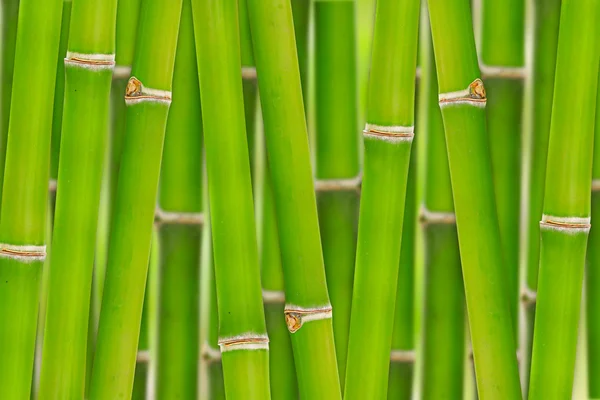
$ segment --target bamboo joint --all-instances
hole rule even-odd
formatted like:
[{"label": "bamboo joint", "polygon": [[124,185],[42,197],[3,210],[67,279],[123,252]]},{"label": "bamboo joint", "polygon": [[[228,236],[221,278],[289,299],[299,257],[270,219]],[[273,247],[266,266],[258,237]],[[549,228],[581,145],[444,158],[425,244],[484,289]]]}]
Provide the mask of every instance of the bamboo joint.
[{"label": "bamboo joint", "polygon": [[222,353],[231,351],[244,350],[269,350],[269,340],[267,335],[250,332],[243,334],[219,339],[218,344]]},{"label": "bamboo joint", "polygon": [[127,84],[125,97],[125,101],[128,106],[144,102],[155,102],[170,105],[171,101],[171,92],[169,91],[162,90],[145,87],[140,80],[135,77],[131,77]]},{"label": "bamboo joint", "polygon": [[544,214],[540,223],[540,229],[560,231],[566,233],[574,234],[575,233],[583,232],[588,233],[591,227],[591,217],[564,217],[552,216]]},{"label": "bamboo joint", "polygon": [[0,257],[8,258],[28,263],[36,261],[44,261],[46,257],[46,245],[16,245],[0,243]]},{"label": "bamboo joint", "polygon": [[284,313],[287,326],[290,333],[295,333],[307,322],[333,318],[332,317],[332,308],[329,304],[324,306],[308,308],[287,304],[285,307]]},{"label": "bamboo joint", "polygon": [[487,102],[486,93],[483,82],[480,78],[476,78],[466,89],[452,92],[442,93],[439,94],[439,101],[440,109],[449,106],[464,104],[480,108],[484,108]]},{"label": "bamboo joint", "polygon": [[370,137],[394,143],[407,141],[412,142],[414,135],[414,126],[385,126],[367,123],[363,131],[364,137]]},{"label": "bamboo joint", "polygon": [[115,64],[115,54],[103,54],[95,53],[91,54],[72,52],[68,51],[64,60],[65,66],[77,67],[93,71],[98,71],[102,70],[113,69]]}]

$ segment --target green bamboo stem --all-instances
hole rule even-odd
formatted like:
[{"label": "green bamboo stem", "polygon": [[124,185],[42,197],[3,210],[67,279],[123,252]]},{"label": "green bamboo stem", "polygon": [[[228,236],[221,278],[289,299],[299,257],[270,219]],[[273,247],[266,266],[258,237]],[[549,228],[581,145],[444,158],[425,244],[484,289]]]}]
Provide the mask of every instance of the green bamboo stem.
[{"label": "green bamboo stem", "polygon": [[7,146],[3,185],[5,193],[12,194],[2,198],[0,234],[0,278],[3,283],[0,292],[0,313],[3,319],[0,329],[0,398],[7,399],[27,399],[30,392],[34,358],[41,272],[46,254],[45,232],[49,171],[50,139],[52,120],[52,109],[56,72],[56,57],[59,49],[62,0],[47,1],[42,8],[37,1],[24,0],[20,2],[14,62],[14,71],[10,111],[9,138]]},{"label": "green bamboo stem", "polygon": [[530,74],[526,88],[526,112],[529,116],[525,126],[526,146],[527,151],[524,155],[524,182],[522,194],[528,207],[522,213],[526,222],[525,239],[522,244],[525,267],[524,291],[522,297],[525,308],[525,334],[521,342],[523,346],[523,361],[522,365],[524,393],[527,393],[531,360],[532,344],[535,315],[535,295],[537,288],[540,250],[540,228],[539,224],[542,214],[550,124],[556,60],[561,0],[536,0],[533,4],[533,11],[530,19],[533,25],[532,52]]},{"label": "green bamboo stem", "polygon": [[1,4],[2,10],[2,31],[1,78],[0,118],[0,202],[1,202],[7,145],[12,87],[14,68],[14,62],[17,31],[17,25],[19,9],[19,0],[3,0]]},{"label": "green bamboo stem", "polygon": [[309,70],[309,34],[311,7],[311,0],[291,0],[294,31],[298,61],[303,97],[305,108],[308,100],[308,92],[309,82],[308,78]]},{"label": "green bamboo stem", "polygon": [[364,164],[355,275],[345,388],[345,399],[385,398],[388,389],[389,367],[399,269],[401,240],[408,173],[414,128],[415,73],[416,69],[420,2],[412,0],[394,1],[381,0],[377,3],[367,105],[367,125],[364,132]]},{"label": "green bamboo stem", "polygon": [[500,2],[492,0],[482,0],[482,28],[480,61],[483,69],[495,69],[503,72],[507,77],[484,77],[486,88],[490,95],[486,106],[487,122],[496,203],[505,267],[504,275],[508,283],[508,292],[516,339],[518,326],[519,272],[519,234],[521,171],[521,148],[522,138],[521,116],[523,105],[523,85],[522,74],[524,64],[525,18],[525,0],[512,0]]},{"label": "green bamboo stem", "polygon": [[303,102],[302,90],[294,32],[291,4],[286,0],[249,0],[248,5],[264,122],[266,141],[270,167],[285,286],[285,315],[292,342],[300,395],[304,399],[340,399],[341,395],[335,352],[330,304],[327,289],[319,232],[317,212]]},{"label": "green bamboo stem", "polygon": [[[316,178],[326,183],[331,180],[356,180],[359,176],[357,123],[356,53],[355,46],[355,1],[318,1],[314,3],[315,42],[316,158]],[[353,284],[359,195],[355,187],[340,191],[325,191],[317,194],[317,200],[326,274],[332,307],[336,310],[333,325],[339,374],[342,387],[345,378]]]},{"label": "green bamboo stem", "polygon": [[488,136],[486,132],[485,91],[481,82],[473,32],[470,5],[468,0],[428,0],[439,85],[440,98],[451,176],[469,321],[471,332],[479,396],[482,400],[497,399],[515,399],[521,397],[513,324],[505,277],[498,221],[496,212]]},{"label": "green bamboo stem", "polygon": [[[543,214],[540,224],[541,239],[540,250],[540,263],[529,395],[530,400],[571,398],[572,392],[582,285],[586,247],[590,223],[590,198],[592,171],[596,95],[600,54],[596,39],[600,33],[597,21],[600,16],[600,3],[588,0],[579,1],[565,0],[561,6],[560,29],[558,41],[556,72],[549,141]],[[574,134],[564,136],[567,129]]]},{"label": "green bamboo stem", "polygon": [[428,20],[423,22],[421,38],[421,70],[419,115],[418,124],[426,136],[423,140],[426,144],[425,155],[426,162],[423,210],[421,221],[425,237],[425,272],[423,320],[423,371],[421,383],[421,395],[423,400],[442,400],[463,399],[465,339],[465,303],[451,184],[441,112],[438,103],[438,90],[430,28]]},{"label": "green bamboo stem", "polygon": [[126,93],[127,112],[126,117],[126,131],[119,174],[105,282],[103,293],[96,352],[91,382],[90,399],[129,397],[132,392],[134,371],[146,281],[162,149],[171,95],[170,93],[182,1],[154,0],[142,4],[138,30],[134,64]]},{"label": "green bamboo stem", "polygon": [[[167,223],[160,226],[161,260],[159,287],[158,346],[157,355],[156,396],[161,399],[194,399],[197,391],[197,368],[199,316],[199,288],[200,226]],[[202,204],[201,183],[202,124],[196,52],[190,0],[184,0],[182,10],[173,81],[173,92],[174,100],[170,108],[164,147],[159,196],[159,205],[162,211],[181,213],[200,213]]]},{"label": "green bamboo stem", "polygon": [[237,1],[205,0],[193,0],[192,5],[198,53],[198,65],[206,150],[211,219],[219,222],[212,225],[212,239],[213,243],[219,324],[219,345],[221,349],[226,394],[228,398],[270,398],[268,354],[268,340],[262,303],[249,160],[243,104],[243,94],[240,70],[241,60],[239,51],[238,6]]},{"label": "green bamboo stem", "polygon": [[[595,399],[600,398],[600,381],[594,378],[600,375],[600,319],[597,311],[600,304],[600,236],[595,225],[590,231],[590,235],[588,241],[587,271],[586,280],[587,288],[586,292],[587,306],[587,354],[588,376],[592,378],[588,380],[588,395],[590,399]],[[591,215],[592,219],[600,219],[600,140],[594,139],[594,154],[592,174],[592,184]],[[600,102],[596,100],[595,138],[600,138]]]}]

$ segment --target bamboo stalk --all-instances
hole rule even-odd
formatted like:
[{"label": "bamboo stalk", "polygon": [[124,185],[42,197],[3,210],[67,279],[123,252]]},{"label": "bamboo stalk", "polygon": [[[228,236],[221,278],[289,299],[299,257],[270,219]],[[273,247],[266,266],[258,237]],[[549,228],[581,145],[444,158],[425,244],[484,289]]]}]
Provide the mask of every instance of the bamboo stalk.
[{"label": "bamboo stalk", "polygon": [[[315,24],[316,136],[316,179],[323,180],[351,179],[359,176],[357,124],[356,52],[355,46],[355,1],[315,1],[314,14]],[[333,327],[340,380],[342,388],[345,376],[353,281],[359,196],[356,190],[320,192],[317,196],[325,269],[332,306],[336,311]]]},{"label": "bamboo stalk", "polygon": [[422,26],[421,43],[421,66],[422,70],[418,124],[426,135],[424,140],[426,144],[425,155],[426,160],[424,198],[421,216],[421,222],[425,237],[425,272],[423,320],[423,373],[421,383],[421,395],[423,400],[463,399],[465,339],[465,303],[451,184],[442,119],[438,103],[438,90],[430,28],[428,19]]},{"label": "bamboo stalk", "polygon": [[530,17],[533,27],[531,73],[526,85],[526,111],[529,116],[525,126],[525,134],[527,142],[523,175],[524,175],[522,195],[528,207],[523,212],[525,227],[522,259],[526,268],[521,297],[525,310],[525,330],[524,337],[521,341],[523,350],[522,378],[524,393],[528,392],[529,373],[531,365],[531,354],[533,346],[533,332],[535,316],[535,296],[537,288],[540,248],[540,222],[542,214],[550,124],[556,60],[561,0],[535,0],[533,4]]},{"label": "bamboo stalk", "polygon": [[259,84],[273,190],[285,285],[286,305],[284,311],[292,342],[300,395],[304,399],[332,399],[341,398],[332,327],[331,310],[327,288],[319,232],[316,204],[310,161],[308,141],[291,6],[287,0],[249,0],[248,5]]},{"label": "bamboo stalk", "polygon": [[48,291],[48,298],[40,383],[40,398],[84,398],[88,336],[89,309],[101,186],[105,155],[111,81],[114,61],[116,11],[117,1],[106,1],[76,2],[72,9],[69,45],[65,60],[65,94],[61,138],[61,154],[58,179],[60,190],[57,194]]},{"label": "bamboo stalk", "polygon": [[92,376],[90,399],[127,397],[131,395],[147,273],[161,156],[169,106],[171,98],[171,85],[182,1],[154,0],[142,4],[138,30],[134,64],[126,93],[127,112],[126,117],[126,132],[119,174],[105,283],[103,293],[96,352]]},{"label": "bamboo stalk", "polygon": [[[420,2],[412,0],[396,1],[381,0],[377,3],[370,78],[367,99],[367,123],[364,133],[364,144],[365,148],[358,239],[345,390],[345,399],[385,398],[388,388],[388,376],[393,328],[393,319],[398,279],[406,188],[414,128],[414,100]],[[375,274],[372,266],[378,266]]]},{"label": "bamboo stalk", "polygon": [[440,93],[439,100],[443,118],[453,192],[468,313],[472,339],[479,397],[484,400],[517,398],[521,395],[517,364],[515,339],[506,282],[502,268],[504,267],[494,193],[488,136],[486,132],[485,105],[486,100],[485,91],[480,77],[471,20],[470,3],[465,0],[428,0]]},{"label": "bamboo stalk", "polygon": [[1,4],[2,9],[1,13],[2,17],[2,31],[1,78],[0,76],[2,92],[0,99],[0,124],[0,203],[2,198],[3,182],[7,145],[12,87],[14,68],[14,62],[17,31],[17,25],[19,9],[19,0],[3,0]]},{"label": "bamboo stalk", "polygon": [[[600,3],[588,0],[578,1],[566,0],[562,2],[558,43],[556,71],[548,153],[543,214],[540,224],[541,239],[540,250],[540,263],[529,396],[531,400],[570,398],[572,391],[585,254],[590,222],[590,198],[597,85],[600,54],[596,39],[600,33],[597,23],[600,13]],[[564,135],[566,129],[574,133],[568,136]]]},{"label": "bamboo stalk", "polygon": [[308,99],[309,77],[309,49],[310,45],[309,40],[309,33],[311,9],[311,2],[306,0],[291,0],[294,31],[298,61],[302,90],[304,104],[306,110],[306,106]]},{"label": "bamboo stalk", "polygon": [[[490,94],[486,107],[487,121],[497,212],[505,265],[504,275],[508,283],[507,287],[516,339],[518,326],[519,272],[519,233],[521,169],[521,148],[522,138],[521,116],[523,105],[523,81],[519,79],[488,78],[484,78],[486,88]],[[507,71],[522,70],[524,65],[525,13],[525,0],[514,0],[499,2],[491,0],[482,0],[482,29],[480,61],[483,69],[490,68],[501,68]]]},{"label": "bamboo stalk", "polygon": [[[199,317],[199,275],[200,239],[201,227],[197,225],[162,224],[160,228],[161,252],[161,263],[159,285],[158,348],[156,392],[159,399],[195,398],[197,390],[197,368]],[[202,125],[196,52],[190,0],[184,0],[182,10],[174,73],[173,88],[174,99],[169,112],[161,173],[159,203],[161,210],[170,212],[197,213],[201,211],[202,202],[201,179]]]},{"label": "bamboo stalk", "polygon": [[242,84],[240,70],[241,60],[239,51],[238,6],[236,1],[204,0],[194,0],[192,4],[196,42],[198,50],[198,66],[206,151],[211,219],[219,222],[212,225],[212,233],[217,291],[219,324],[219,345],[221,349],[226,394],[228,398],[270,398],[268,354],[268,340],[261,298],[259,270],[248,150],[244,117]]}]

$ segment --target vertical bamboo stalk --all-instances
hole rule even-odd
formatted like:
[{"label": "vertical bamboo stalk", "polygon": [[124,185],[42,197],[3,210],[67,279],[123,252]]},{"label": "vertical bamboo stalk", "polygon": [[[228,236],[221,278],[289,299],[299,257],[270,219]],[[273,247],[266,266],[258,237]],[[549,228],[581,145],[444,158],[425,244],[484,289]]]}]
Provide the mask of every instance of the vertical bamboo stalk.
[{"label": "vertical bamboo stalk", "polygon": [[[357,104],[355,30],[355,1],[317,1],[314,5],[315,36],[316,124],[316,178],[325,184],[337,180],[359,181],[357,122]],[[351,311],[359,195],[356,187],[350,186],[344,190],[326,190],[317,194],[317,201],[326,275],[332,306],[335,310],[333,326],[340,381],[343,387],[345,374]]]},{"label": "vertical bamboo stalk", "polygon": [[485,114],[486,96],[479,72],[469,0],[428,0],[439,87],[439,99],[445,130],[465,289],[479,395],[482,400],[519,398],[521,394],[516,355],[516,347],[506,283],[495,200]]},{"label": "vertical bamboo stalk", "polygon": [[308,100],[308,95],[309,79],[308,75],[309,71],[309,34],[311,7],[311,0],[291,0],[294,31],[300,76],[305,110]]},{"label": "vertical bamboo stalk", "polygon": [[[486,106],[487,122],[494,185],[501,241],[503,250],[508,292],[516,339],[518,326],[519,270],[519,240],[521,153],[522,134],[521,119],[523,100],[523,87],[525,23],[525,0],[514,0],[499,2],[492,0],[482,0],[481,66],[486,87],[490,95]],[[486,77],[486,73],[492,76]]]},{"label": "vertical bamboo stalk", "polygon": [[233,0],[193,0],[192,4],[196,42],[198,50],[198,66],[205,138],[211,218],[219,317],[219,345],[221,349],[226,394],[228,398],[270,398],[268,358],[268,340],[262,303],[249,160],[243,105],[243,96],[240,70],[241,60],[239,51],[238,4]]},{"label": "vertical bamboo stalk", "polygon": [[154,0],[142,3],[134,64],[125,95],[127,105],[126,131],[119,174],[105,283],[103,293],[96,352],[91,382],[90,399],[127,397],[131,395],[148,265],[163,142],[171,96],[170,92],[181,9],[181,0]]},{"label": "vertical bamboo stalk", "polygon": [[415,71],[416,67],[420,2],[412,0],[396,1],[381,0],[377,3],[367,107],[367,122],[364,134],[365,151],[355,275],[345,389],[345,399],[383,398],[387,395],[394,312],[398,279],[403,220],[408,173],[414,128]]},{"label": "vertical bamboo stalk", "polygon": [[521,340],[523,351],[522,369],[524,392],[527,394],[530,370],[535,310],[535,296],[537,289],[540,249],[540,222],[542,214],[548,146],[556,61],[561,0],[534,0],[530,8],[533,31],[531,66],[527,69],[531,72],[526,84],[526,111],[529,116],[526,120],[525,131],[527,151],[524,155],[523,187],[522,194],[527,208],[522,212],[525,225],[522,260],[526,269],[521,298],[525,309],[525,335]]},{"label": "vertical bamboo stalk", "polygon": [[287,0],[249,0],[248,5],[259,84],[273,190],[285,285],[286,304],[284,314],[291,334],[300,394],[303,399],[332,399],[341,398],[331,319],[332,313],[328,295],[322,254],[312,173],[311,168],[300,75],[295,41],[291,6]]},{"label": "vertical bamboo stalk", "polygon": [[[195,399],[197,388],[197,375],[199,296],[199,277],[200,237],[201,229],[199,225],[166,223],[160,226],[161,261],[159,285],[158,346],[156,393],[159,399]],[[182,10],[173,81],[174,100],[169,111],[160,181],[159,206],[162,211],[181,213],[200,213],[202,204],[201,183],[202,125],[196,52],[190,0],[184,0]]]},{"label": "vertical bamboo stalk", "polygon": [[109,113],[109,103],[115,44],[116,0],[108,2],[102,1],[76,2],[73,6],[68,50],[65,60],[65,97],[62,123],[60,164],[58,181],[61,189],[57,192],[48,293],[48,298],[40,384],[40,398],[84,398],[90,298],[102,177],[106,145],[106,136]]},{"label": "vertical bamboo stalk", "polygon": [[425,237],[425,273],[423,329],[423,373],[421,383],[421,395],[424,400],[463,399],[464,358],[465,348],[464,294],[451,184],[442,119],[438,103],[438,90],[430,28],[428,20],[422,25],[421,44],[421,70],[419,115],[418,124],[426,135],[424,140],[426,144],[425,155],[426,161],[424,199],[421,215],[421,222]]},{"label": "vertical bamboo stalk", "polygon": [[[572,391],[583,275],[587,240],[590,227],[590,196],[597,86],[600,51],[596,39],[600,33],[597,22],[600,15],[600,2],[587,0],[578,1],[564,0],[561,6],[560,29],[558,41],[557,59],[547,164],[543,213],[540,225],[541,238],[540,249],[540,263],[529,395],[531,400],[571,398]],[[564,135],[567,130],[573,134]]]}]

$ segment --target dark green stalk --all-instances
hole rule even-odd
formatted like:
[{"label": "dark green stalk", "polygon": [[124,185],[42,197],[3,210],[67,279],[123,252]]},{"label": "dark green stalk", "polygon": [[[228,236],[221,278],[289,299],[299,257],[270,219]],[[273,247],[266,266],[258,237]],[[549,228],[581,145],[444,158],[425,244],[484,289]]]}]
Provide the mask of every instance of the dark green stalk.
[{"label": "dark green stalk", "polygon": [[126,118],[126,131],[119,174],[109,249],[105,284],[103,292],[96,352],[93,369],[90,393],[90,399],[112,399],[131,396],[147,272],[164,135],[171,96],[170,92],[181,10],[181,0],[154,0],[142,3],[134,63],[126,94],[127,111]]},{"label": "dark green stalk", "polygon": [[[156,394],[158,399],[194,399],[197,392],[197,369],[199,317],[199,288],[200,226],[167,223],[160,226],[161,252],[161,263],[159,284],[158,346],[157,357]],[[170,108],[164,147],[160,186],[159,205],[162,211],[180,213],[200,213],[202,204],[201,183],[202,125],[196,52],[190,0],[184,0],[183,4],[173,80],[173,102]]]},{"label": "dark green stalk", "polygon": [[32,0],[22,0],[20,4],[14,61],[14,71],[10,111],[10,118],[3,186],[4,192],[11,194],[2,198],[0,233],[0,314],[3,320],[0,329],[0,399],[24,399],[29,397],[33,367],[39,299],[40,281],[43,263],[46,256],[45,232],[49,172],[50,138],[56,70],[56,57],[59,48],[62,0],[49,0],[42,5]]},{"label": "dark green stalk", "polygon": [[290,0],[292,9],[293,22],[298,60],[299,69],[305,109],[308,101],[308,91],[309,83],[308,79],[309,65],[309,34],[310,20],[311,0]]},{"label": "dark green stalk", "polygon": [[525,104],[527,117],[525,126],[526,150],[524,154],[523,189],[522,195],[527,208],[523,213],[526,224],[522,246],[526,275],[522,297],[525,309],[526,323],[524,338],[521,340],[523,351],[522,369],[524,377],[524,392],[527,393],[531,360],[532,344],[535,315],[535,295],[537,288],[540,248],[540,231],[539,224],[542,214],[550,124],[556,60],[561,0],[534,0],[533,13],[529,18],[533,23],[532,64],[528,69],[531,73],[527,80],[526,91],[527,100]]},{"label": "dark green stalk", "polygon": [[270,399],[268,341],[262,302],[249,159],[244,113],[243,94],[240,69],[241,61],[239,49],[238,5],[236,0],[193,0],[192,5],[198,53],[198,66],[205,138],[211,220],[217,222],[212,224],[212,233],[219,316],[219,345],[221,350],[227,398],[234,399],[256,398]]},{"label": "dark green stalk", "polygon": [[291,333],[300,397],[304,399],[340,399],[341,395],[334,345],[330,303],[327,289],[321,245],[303,102],[302,90],[294,32],[291,6],[288,0],[248,0],[249,13],[264,121],[266,140],[279,236],[284,277],[286,302],[285,313],[288,328]]},{"label": "dark green stalk", "polygon": [[463,398],[463,391],[465,340],[465,303],[451,185],[442,118],[438,103],[438,89],[429,22],[423,22],[421,37],[421,70],[419,116],[418,125],[426,136],[423,140],[426,144],[425,155],[426,160],[423,210],[421,221],[425,237],[425,270],[423,330],[423,373],[421,383],[421,395],[423,400],[450,400]]},{"label": "dark green stalk", "polygon": [[461,259],[477,379],[479,397],[483,400],[520,398],[521,394],[516,354],[516,345],[506,279],[495,200],[488,135],[486,131],[486,94],[480,76],[473,31],[469,0],[428,0],[440,94],[439,99],[444,125],[460,248]]},{"label": "dark green stalk", "polygon": [[[316,179],[325,184],[334,180],[359,181],[357,119],[356,57],[355,40],[355,1],[317,1],[314,8],[316,45],[315,49],[316,109]],[[339,373],[342,386],[345,378],[353,283],[359,196],[356,185],[340,191],[323,191],[317,195],[320,227],[327,280],[332,306],[335,310],[333,325]]]},{"label": "dark green stalk", "polygon": [[[582,286],[587,241],[590,224],[590,199],[597,86],[600,51],[596,40],[600,32],[597,22],[600,17],[600,3],[592,0],[564,0],[561,6],[560,29],[558,41],[556,72],[549,141],[543,214],[540,224],[541,239],[540,250],[540,263],[529,395],[530,400],[571,398],[572,393]],[[573,133],[565,136],[566,131]]]}]

